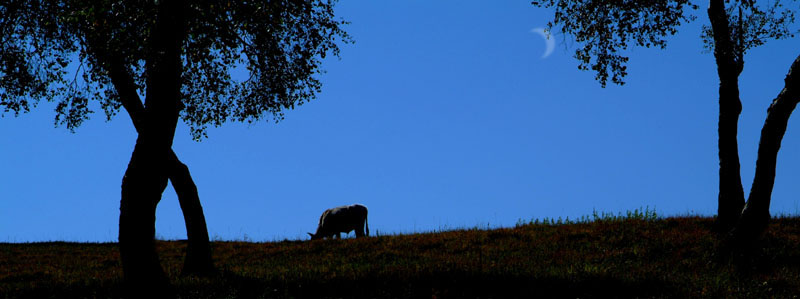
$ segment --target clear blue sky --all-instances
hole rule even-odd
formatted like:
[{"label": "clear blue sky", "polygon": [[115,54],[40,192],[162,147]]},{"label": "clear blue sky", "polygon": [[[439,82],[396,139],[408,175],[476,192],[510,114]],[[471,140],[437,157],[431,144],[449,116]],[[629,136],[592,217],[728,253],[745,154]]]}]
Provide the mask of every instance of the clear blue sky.
[{"label": "clear blue sky", "polygon": [[[370,232],[397,233],[480,226],[512,226],[520,219],[589,215],[595,210],[617,212],[648,206],[662,215],[715,214],[717,195],[717,76],[712,54],[703,52],[698,30],[706,20],[702,6],[698,21],[682,28],[666,50],[632,49],[626,86],[601,88],[591,72],[580,72],[571,54],[577,45],[557,35],[556,51],[544,60],[545,43],[532,29],[545,26],[553,11],[533,8],[528,1],[342,1],[335,13],[353,23],[345,27],[357,42],[342,47],[341,60],[327,59],[320,97],[288,113],[281,123],[231,124],[209,130],[209,139],[193,142],[185,125],[179,125],[174,150],[190,168],[199,190],[212,239],[248,239],[256,241],[308,238],[324,208],[359,202],[369,207]],[[53,128],[54,105],[45,102],[29,115],[0,117],[0,242],[60,240],[75,241],[116,241],[121,181],[137,135],[124,111],[109,123],[99,111],[73,135],[65,128]],[[744,108],[739,127],[742,174],[746,191],[752,180],[759,134],[769,103],[780,90],[789,65],[800,51],[798,39],[774,42],[750,52],[740,81]],[[800,178],[800,129],[797,114],[791,119],[781,152],[771,210],[772,214],[800,213],[797,182]],[[157,212],[157,235],[167,239],[186,238],[177,198],[169,186]]]}]

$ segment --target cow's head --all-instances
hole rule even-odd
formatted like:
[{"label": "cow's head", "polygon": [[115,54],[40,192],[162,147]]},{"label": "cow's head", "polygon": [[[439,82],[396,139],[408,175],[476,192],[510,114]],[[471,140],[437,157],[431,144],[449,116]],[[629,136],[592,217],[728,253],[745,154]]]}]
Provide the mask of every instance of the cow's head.
[{"label": "cow's head", "polygon": [[320,239],[322,237],[318,234],[313,234],[309,232],[308,231],[308,235],[312,238],[310,239],[313,240]]}]

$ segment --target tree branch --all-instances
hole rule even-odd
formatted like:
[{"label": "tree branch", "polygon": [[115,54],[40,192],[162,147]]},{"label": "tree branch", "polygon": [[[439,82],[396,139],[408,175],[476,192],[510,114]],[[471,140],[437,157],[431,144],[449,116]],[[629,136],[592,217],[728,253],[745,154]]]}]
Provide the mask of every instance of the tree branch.
[{"label": "tree branch", "polygon": [[766,230],[770,216],[769,209],[774,184],[778,153],[791,115],[800,100],[800,92],[796,89],[800,83],[800,54],[791,66],[784,80],[785,86],[771,104],[768,110],[767,117],[763,126],[759,143],[755,174],[747,203],[744,208],[735,229],[731,233],[733,243],[739,247],[749,244],[761,235]]},{"label": "tree branch", "polygon": [[133,79],[121,58],[117,57],[113,57],[108,61],[110,78],[116,90],[122,105],[125,108],[129,115],[137,132],[140,132],[143,126],[144,118],[144,106],[136,90],[137,86],[135,84]]}]

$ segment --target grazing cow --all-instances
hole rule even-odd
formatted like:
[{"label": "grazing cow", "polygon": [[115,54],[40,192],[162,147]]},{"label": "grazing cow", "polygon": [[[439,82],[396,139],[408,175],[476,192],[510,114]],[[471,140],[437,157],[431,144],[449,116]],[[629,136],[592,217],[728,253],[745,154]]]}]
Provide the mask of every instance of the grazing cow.
[{"label": "grazing cow", "polygon": [[340,232],[348,233],[354,230],[357,238],[370,235],[367,220],[367,208],[359,203],[354,205],[342,206],[326,210],[321,215],[316,233],[307,233],[311,236],[311,240],[319,239],[336,236],[337,238],[341,238]]}]

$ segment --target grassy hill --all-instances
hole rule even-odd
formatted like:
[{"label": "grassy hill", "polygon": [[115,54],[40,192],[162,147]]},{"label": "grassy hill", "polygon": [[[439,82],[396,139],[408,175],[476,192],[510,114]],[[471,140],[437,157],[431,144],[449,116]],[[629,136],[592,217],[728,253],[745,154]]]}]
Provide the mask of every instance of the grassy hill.
[{"label": "grassy hill", "polygon": [[[221,273],[211,277],[179,276],[185,243],[180,241],[159,241],[158,246],[162,262],[181,298],[375,298],[466,298],[555,297],[574,298],[685,297],[792,298],[800,294],[800,218],[774,218],[767,233],[748,257],[726,254],[710,229],[713,219],[697,217],[654,219],[646,217],[607,217],[590,221],[521,223],[515,227],[489,230],[471,229],[408,235],[382,236],[359,239],[254,243],[246,242],[212,242],[214,260]],[[18,298],[121,297],[121,268],[116,244],[74,243],[0,244],[0,298]]]}]

